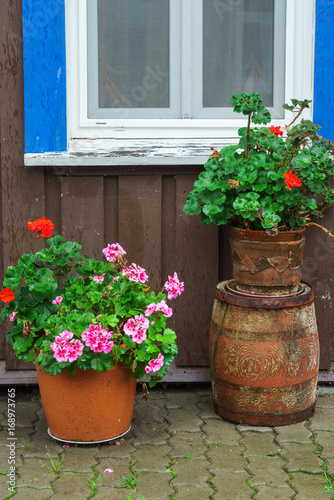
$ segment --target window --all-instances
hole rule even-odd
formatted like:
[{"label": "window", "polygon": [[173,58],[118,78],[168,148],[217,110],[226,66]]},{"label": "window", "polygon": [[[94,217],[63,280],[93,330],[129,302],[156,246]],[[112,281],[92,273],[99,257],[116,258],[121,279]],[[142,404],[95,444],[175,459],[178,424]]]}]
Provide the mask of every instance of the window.
[{"label": "window", "polygon": [[285,119],[282,104],[292,97],[312,98],[313,28],[314,0],[74,0],[66,5],[69,108],[69,129],[71,138],[191,138],[235,137],[241,120],[236,119],[229,104],[232,93],[257,91],[261,93],[275,120]]}]

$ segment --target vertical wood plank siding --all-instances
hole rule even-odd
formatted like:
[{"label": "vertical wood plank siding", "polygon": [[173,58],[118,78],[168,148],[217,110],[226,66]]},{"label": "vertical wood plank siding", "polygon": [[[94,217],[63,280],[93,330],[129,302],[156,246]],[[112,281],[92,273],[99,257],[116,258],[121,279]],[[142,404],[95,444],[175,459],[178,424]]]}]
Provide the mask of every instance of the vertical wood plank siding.
[{"label": "vertical wood plank siding", "polygon": [[[158,289],[175,269],[185,284],[185,293],[172,303],[174,314],[170,320],[178,335],[179,355],[177,359],[178,367],[208,367],[208,338],[215,286],[220,281],[232,277],[227,229],[201,225],[198,217],[185,215],[182,209],[186,197],[202,167],[188,166],[143,167],[45,168],[24,166],[24,122],[22,19],[21,0],[0,0],[1,29],[0,34],[0,172],[1,176],[0,243],[1,260],[0,273],[10,265],[16,264],[22,253],[34,252],[44,244],[26,230],[27,221],[45,215],[55,222],[58,233],[81,242],[86,253],[101,258],[101,249],[108,243],[118,241],[128,252],[128,260],[146,268],[154,289]],[[320,231],[314,228],[307,230],[307,238],[303,279],[314,288],[321,350],[321,369],[328,369],[333,358],[333,321],[332,298],[334,293],[333,272],[334,243]],[[5,355],[7,371],[31,367],[19,363],[1,334],[0,357]],[[333,103],[330,84],[334,68],[330,59],[331,71],[324,81],[323,95]],[[333,123],[333,107],[322,104],[315,88],[315,109],[331,110],[328,123]],[[332,2],[317,0],[317,19],[322,16],[328,20],[326,9]],[[325,227],[334,228],[334,209],[323,220]],[[53,133],[55,129],[43,121],[42,126]],[[332,42],[328,34],[326,47]],[[317,30],[317,39],[322,34]],[[54,1],[61,6],[61,0]],[[51,121],[58,117],[50,116]]]}]

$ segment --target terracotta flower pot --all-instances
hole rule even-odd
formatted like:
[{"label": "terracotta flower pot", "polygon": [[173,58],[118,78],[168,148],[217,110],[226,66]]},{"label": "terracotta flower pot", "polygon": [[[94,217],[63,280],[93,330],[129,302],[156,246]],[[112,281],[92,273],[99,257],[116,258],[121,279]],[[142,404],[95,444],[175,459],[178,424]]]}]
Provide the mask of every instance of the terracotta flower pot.
[{"label": "terracotta flower pot", "polygon": [[243,292],[248,294],[271,295],[289,295],[297,292],[301,277],[305,239],[305,230],[280,232],[275,236],[270,236],[264,231],[257,231],[230,227],[230,243],[232,252],[233,272],[235,283],[235,291]]},{"label": "terracotta flower pot", "polygon": [[50,375],[37,365],[37,374],[42,401],[49,428],[48,432],[54,438],[68,442],[78,442],[85,443],[107,441],[123,435],[129,430],[133,411],[136,387],[136,379],[121,364],[117,364],[114,369],[101,374],[94,370],[84,370],[76,369],[75,376],[71,375],[65,370],[59,375]]}]

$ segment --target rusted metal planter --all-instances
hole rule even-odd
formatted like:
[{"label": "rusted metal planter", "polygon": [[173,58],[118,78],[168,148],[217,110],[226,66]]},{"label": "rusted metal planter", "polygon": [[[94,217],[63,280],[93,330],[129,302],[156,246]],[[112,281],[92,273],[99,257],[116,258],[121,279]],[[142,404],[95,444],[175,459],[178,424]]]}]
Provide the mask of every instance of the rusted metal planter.
[{"label": "rusted metal planter", "polygon": [[61,441],[84,444],[108,441],[126,434],[130,428],[135,398],[136,386],[136,380],[128,370],[119,363],[111,370],[107,370],[104,374],[93,370],[84,370],[76,369],[75,375],[71,375],[65,370],[57,375],[50,375],[37,365],[37,372],[40,392],[43,406],[49,427],[48,432],[51,437]]},{"label": "rusted metal planter", "polygon": [[228,291],[228,281],[219,284],[216,290],[210,333],[210,364],[214,403],[217,414],[230,421],[250,425],[263,425],[268,426],[287,425],[307,419],[314,413],[319,357],[319,344],[312,288],[303,283],[300,293],[292,297],[259,297],[245,296]]},{"label": "rusted metal planter", "polygon": [[249,294],[280,295],[289,295],[296,292],[300,283],[303,259],[303,253],[305,242],[305,230],[280,232],[275,236],[270,236],[264,231],[255,231],[230,227],[230,242],[232,254],[233,270],[233,276],[236,282],[235,286],[238,291]]}]

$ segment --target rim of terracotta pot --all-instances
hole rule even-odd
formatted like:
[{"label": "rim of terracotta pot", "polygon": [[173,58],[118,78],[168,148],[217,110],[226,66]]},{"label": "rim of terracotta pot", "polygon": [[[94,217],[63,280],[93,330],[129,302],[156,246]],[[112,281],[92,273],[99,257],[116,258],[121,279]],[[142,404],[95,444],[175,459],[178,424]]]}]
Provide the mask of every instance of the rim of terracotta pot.
[{"label": "rim of terracotta pot", "polygon": [[305,227],[299,230],[291,231],[280,231],[277,235],[273,236],[268,235],[265,230],[256,230],[246,229],[230,226],[229,225],[230,237],[237,239],[253,241],[257,240],[258,241],[270,242],[279,241],[295,241],[299,240],[303,238],[305,234]]}]

